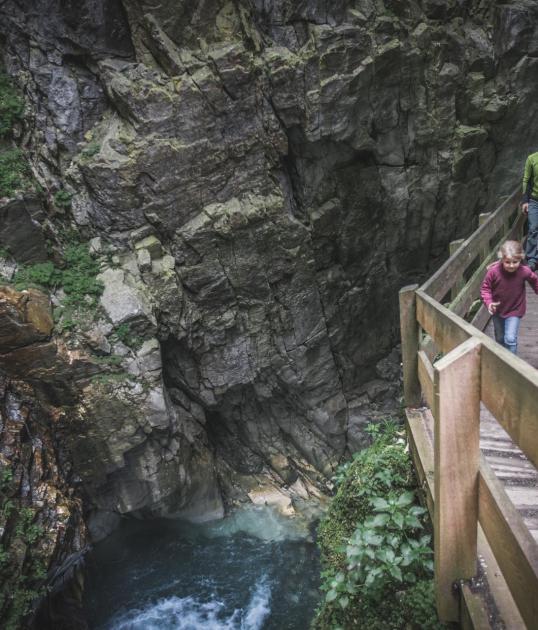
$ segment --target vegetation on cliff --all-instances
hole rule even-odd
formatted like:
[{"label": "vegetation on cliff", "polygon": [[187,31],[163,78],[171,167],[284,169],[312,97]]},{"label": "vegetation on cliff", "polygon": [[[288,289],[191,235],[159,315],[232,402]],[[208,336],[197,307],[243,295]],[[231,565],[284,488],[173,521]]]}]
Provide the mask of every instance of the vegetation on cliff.
[{"label": "vegetation on cliff", "polygon": [[29,188],[32,182],[30,169],[21,150],[16,148],[12,149],[0,150],[0,197],[9,197],[19,190],[24,190]]},{"label": "vegetation on cliff", "polygon": [[17,191],[26,190],[34,185],[30,169],[23,152],[18,148],[11,147],[9,140],[16,122],[22,118],[24,106],[24,101],[15,88],[10,78],[0,70],[0,198],[13,196]]},{"label": "vegetation on cliff", "polygon": [[62,288],[66,295],[63,301],[64,306],[77,306],[84,302],[90,305],[95,303],[96,297],[102,293],[103,286],[96,278],[99,272],[99,264],[90,254],[86,244],[74,242],[67,245],[63,256],[65,264],[64,268],[58,268],[50,261],[21,267],[17,272],[14,279],[15,285],[18,290],[34,285],[48,289]]},{"label": "vegetation on cliff", "polygon": [[336,479],[338,490],[318,531],[318,542],[321,554],[324,600],[313,623],[314,630],[358,628],[366,628],[370,630],[431,629],[444,627],[437,621],[434,602],[432,555],[426,510],[417,504],[415,491],[416,485],[403,431],[393,422],[388,421],[381,425],[371,425],[372,445],[354,456],[353,460],[341,467]]},{"label": "vegetation on cliff", "polygon": [[24,106],[24,101],[13,86],[10,78],[0,70],[0,139],[9,135],[15,122],[22,117]]}]

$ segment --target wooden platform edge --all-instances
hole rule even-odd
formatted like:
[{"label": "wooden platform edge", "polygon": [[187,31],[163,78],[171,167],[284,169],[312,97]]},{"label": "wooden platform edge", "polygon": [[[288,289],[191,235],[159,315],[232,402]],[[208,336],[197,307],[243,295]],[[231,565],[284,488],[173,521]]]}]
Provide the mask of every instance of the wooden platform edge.
[{"label": "wooden platform edge", "polygon": [[[418,485],[433,522],[434,518],[434,454],[431,433],[433,429],[433,417],[429,408],[405,408],[406,428],[410,452],[417,476]],[[483,567],[487,580],[491,597],[506,628],[513,630],[525,630],[526,626],[523,621],[498,564],[480,526],[478,526],[478,555],[485,561]],[[487,607],[481,594],[474,592],[465,584],[461,592],[461,624],[464,629],[485,630],[494,628],[488,614]]]}]

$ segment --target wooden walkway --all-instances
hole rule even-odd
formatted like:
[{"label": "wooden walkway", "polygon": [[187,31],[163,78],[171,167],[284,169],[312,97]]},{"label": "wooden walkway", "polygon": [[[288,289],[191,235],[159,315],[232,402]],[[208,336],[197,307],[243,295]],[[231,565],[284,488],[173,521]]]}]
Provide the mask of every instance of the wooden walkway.
[{"label": "wooden walkway", "polygon": [[488,316],[484,308],[474,309],[486,268],[495,260],[499,244],[508,239],[522,239],[526,219],[519,210],[520,190],[515,190],[493,212],[479,215],[479,227],[467,238],[450,244],[450,258],[423,284],[403,287],[399,294],[406,421],[410,450],[434,525],[435,590],[438,616],[442,621],[459,623],[463,629],[515,630],[538,628],[538,396],[538,297],[530,293],[528,311],[520,330],[518,359],[491,339],[491,325],[484,328]]},{"label": "wooden walkway", "polygon": [[[534,539],[538,544],[538,472],[485,407],[481,403],[480,424],[480,448],[497,477],[501,481],[508,496],[521,516]],[[464,589],[464,597],[471,593],[483,611],[482,623],[462,623],[462,628],[479,628],[483,630],[521,630],[538,629],[538,620],[535,625],[526,625],[518,612],[501,571],[482,532],[479,527],[478,543],[479,571],[471,586]],[[432,514],[432,497],[434,478],[433,453],[434,449],[434,420],[429,408],[416,409],[416,419],[413,423],[413,412],[408,412],[408,427],[420,425],[426,430],[422,438],[428,442],[416,443],[421,431],[412,430],[412,452],[420,455],[414,458],[419,478],[424,487],[429,509]],[[538,367],[538,297],[531,292],[528,296],[528,310],[520,329],[518,354],[535,367]],[[491,321],[484,330],[493,338],[493,327]],[[472,604],[471,599],[465,604]]]},{"label": "wooden walkway", "polygon": [[[538,543],[538,474],[536,470],[521,451],[511,440],[508,435],[487,410],[482,405],[480,423],[480,447],[497,476],[504,484],[506,492],[523,518],[533,537]],[[528,286],[527,291],[527,313],[521,322],[519,338],[518,355],[532,366],[538,369],[538,297]],[[489,336],[494,337],[492,321],[484,330]]]}]

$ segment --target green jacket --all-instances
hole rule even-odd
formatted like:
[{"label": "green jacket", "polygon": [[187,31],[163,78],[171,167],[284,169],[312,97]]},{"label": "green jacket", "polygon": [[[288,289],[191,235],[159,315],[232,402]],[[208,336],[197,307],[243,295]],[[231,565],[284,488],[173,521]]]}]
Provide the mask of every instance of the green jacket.
[{"label": "green jacket", "polygon": [[523,199],[523,203],[528,202],[531,198],[538,201],[538,151],[528,156],[525,165],[522,185]]}]

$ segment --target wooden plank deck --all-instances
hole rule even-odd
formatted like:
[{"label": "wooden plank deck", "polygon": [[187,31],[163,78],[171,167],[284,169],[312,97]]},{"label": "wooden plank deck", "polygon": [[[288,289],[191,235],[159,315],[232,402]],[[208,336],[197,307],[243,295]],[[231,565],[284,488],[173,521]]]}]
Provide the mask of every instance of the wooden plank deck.
[{"label": "wooden plank deck", "polygon": [[[480,446],[488,461],[498,477],[503,483],[508,495],[521,515],[534,538],[538,543],[538,474],[536,470],[489,412],[482,406],[481,413]],[[527,292],[527,314],[522,320],[520,328],[518,352],[519,356],[538,370],[538,296],[528,287]],[[493,338],[493,326],[491,321],[484,331]]]}]

